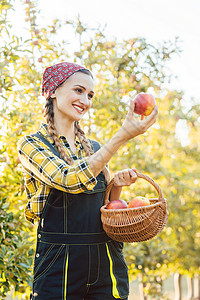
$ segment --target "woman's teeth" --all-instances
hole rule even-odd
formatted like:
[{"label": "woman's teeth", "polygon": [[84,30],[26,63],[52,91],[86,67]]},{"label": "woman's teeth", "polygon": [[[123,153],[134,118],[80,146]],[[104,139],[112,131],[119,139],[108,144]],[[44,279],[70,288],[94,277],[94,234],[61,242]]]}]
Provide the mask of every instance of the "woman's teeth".
[{"label": "woman's teeth", "polygon": [[78,111],[82,113],[84,109],[79,107],[75,105],[73,105]]}]

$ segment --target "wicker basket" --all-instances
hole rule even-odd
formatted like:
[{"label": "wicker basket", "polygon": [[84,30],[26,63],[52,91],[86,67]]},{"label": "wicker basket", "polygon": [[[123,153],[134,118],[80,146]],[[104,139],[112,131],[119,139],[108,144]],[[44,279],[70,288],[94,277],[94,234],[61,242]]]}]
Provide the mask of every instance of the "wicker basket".
[{"label": "wicker basket", "polygon": [[111,180],[107,187],[105,195],[105,205],[101,207],[101,218],[105,232],[112,239],[121,242],[126,242],[128,243],[145,241],[151,239],[161,232],[167,223],[168,217],[166,200],[163,195],[162,191],[159,185],[152,179],[148,176],[137,172],[137,176],[147,181],[154,186],[157,192],[159,197],[153,199],[149,199],[151,205],[136,208],[114,209],[106,209],[105,207],[109,202],[109,195],[112,187],[114,183],[114,179]]}]

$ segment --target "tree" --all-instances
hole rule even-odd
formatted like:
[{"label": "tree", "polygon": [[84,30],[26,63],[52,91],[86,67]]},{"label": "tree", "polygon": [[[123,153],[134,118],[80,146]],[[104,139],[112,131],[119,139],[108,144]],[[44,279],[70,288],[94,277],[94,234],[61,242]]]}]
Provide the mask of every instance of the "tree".
[{"label": "tree", "polygon": [[[40,123],[42,116],[42,102],[39,97],[40,91],[41,69],[43,69],[43,59],[47,63],[57,59],[63,55],[63,50],[62,45],[55,47],[55,42],[49,40],[49,35],[54,35],[55,27],[59,26],[57,20],[51,27],[38,29],[35,22],[37,14],[36,2],[25,1],[25,6],[27,17],[25,22],[29,22],[30,27],[29,31],[30,35],[29,39],[25,40],[13,33],[12,25],[8,19],[9,11],[13,9],[13,1],[3,1],[0,5],[1,14],[0,18],[1,32],[0,38],[1,50],[1,60],[0,64],[1,84],[0,96],[1,98],[1,109],[0,114],[1,126],[0,133],[1,137],[0,152],[1,177],[0,180],[0,237],[1,241],[0,252],[0,297],[4,298],[9,291],[13,287],[18,296],[26,293],[26,300],[30,293],[32,278],[32,269],[35,240],[35,231],[30,223],[25,221],[24,216],[24,210],[27,200],[24,192],[25,188],[24,181],[22,174],[22,167],[18,158],[16,146],[18,141],[21,136],[37,129]],[[39,56],[42,50],[43,57]],[[53,51],[56,47],[57,51]]]}]

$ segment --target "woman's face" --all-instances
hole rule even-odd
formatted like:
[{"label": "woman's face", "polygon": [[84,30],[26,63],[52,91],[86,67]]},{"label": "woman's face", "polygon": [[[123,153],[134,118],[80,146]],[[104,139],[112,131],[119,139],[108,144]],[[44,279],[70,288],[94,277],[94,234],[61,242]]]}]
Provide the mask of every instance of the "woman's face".
[{"label": "woman's face", "polygon": [[88,75],[81,72],[76,72],[67,79],[62,85],[57,88],[52,96],[54,103],[54,114],[61,118],[67,118],[72,122],[80,120],[84,114],[88,111],[91,106],[92,99],[94,95],[94,82],[91,76]]}]

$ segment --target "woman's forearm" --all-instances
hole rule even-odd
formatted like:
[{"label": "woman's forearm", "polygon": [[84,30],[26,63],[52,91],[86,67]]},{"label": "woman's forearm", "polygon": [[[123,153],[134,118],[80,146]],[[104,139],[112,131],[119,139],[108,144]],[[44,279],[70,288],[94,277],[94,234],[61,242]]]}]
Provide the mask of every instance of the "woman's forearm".
[{"label": "woman's forearm", "polygon": [[120,198],[121,193],[122,189],[122,187],[115,186],[117,187],[113,186],[110,192],[110,201],[117,200],[121,199]]},{"label": "woman's forearm", "polygon": [[121,128],[114,136],[111,140],[110,140],[100,149],[97,152],[90,156],[88,160],[89,164],[94,176],[96,177],[102,170],[110,160],[120,147],[122,145],[127,141],[125,137],[123,137],[123,133]]}]

